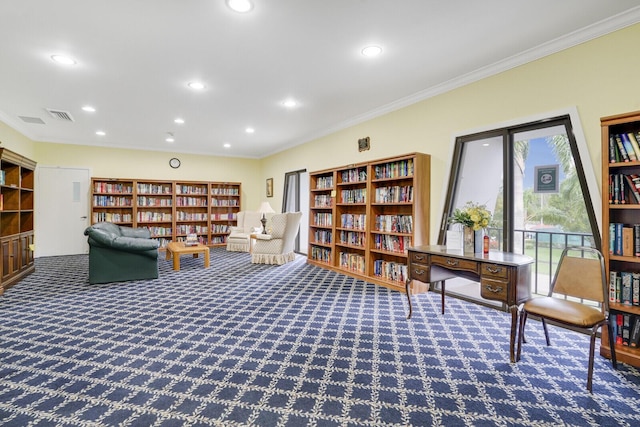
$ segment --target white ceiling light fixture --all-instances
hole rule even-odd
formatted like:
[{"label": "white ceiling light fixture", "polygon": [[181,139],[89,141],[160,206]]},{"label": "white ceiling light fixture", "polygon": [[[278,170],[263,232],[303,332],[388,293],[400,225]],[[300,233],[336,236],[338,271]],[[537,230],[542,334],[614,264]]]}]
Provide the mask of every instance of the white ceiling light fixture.
[{"label": "white ceiling light fixture", "polygon": [[165,140],[166,142],[171,143],[175,142],[175,140],[174,136],[172,132],[167,132],[167,136]]},{"label": "white ceiling light fixture", "polygon": [[231,144],[229,143],[224,143],[223,146],[225,148],[230,148],[231,146]]},{"label": "white ceiling light fixture", "polygon": [[253,9],[253,5],[252,1],[248,0],[226,0],[226,2],[229,8],[236,12],[241,13],[246,13],[252,10]]},{"label": "white ceiling light fixture", "polygon": [[96,112],[96,109],[94,107],[87,105],[85,106],[83,106],[82,109],[83,111],[91,113]]},{"label": "white ceiling light fixture", "polygon": [[101,130],[99,130],[95,132],[96,135],[101,136],[105,136],[106,134],[106,132]]},{"label": "white ceiling light fixture", "polygon": [[253,134],[255,131],[255,129],[250,127],[246,128],[245,131],[246,133]]},{"label": "white ceiling light fixture", "polygon": [[192,81],[187,84],[188,87],[195,90],[203,90],[205,87],[205,85],[201,82],[196,81]]},{"label": "white ceiling light fixture", "polygon": [[284,101],[281,104],[287,108],[294,108],[299,105],[298,104],[295,100],[291,99],[288,99]]},{"label": "white ceiling light fixture", "polygon": [[382,52],[382,48],[380,46],[374,45],[364,47],[361,51],[362,55],[371,58],[379,56]]},{"label": "white ceiling light fixture", "polygon": [[72,65],[76,65],[77,61],[70,57],[65,55],[56,54],[51,56],[51,59],[55,62],[62,65],[67,65],[71,66]]},{"label": "white ceiling light fixture", "polygon": [[174,118],[174,123],[179,124],[183,124],[185,123],[184,119],[180,118],[176,118],[175,120]]}]

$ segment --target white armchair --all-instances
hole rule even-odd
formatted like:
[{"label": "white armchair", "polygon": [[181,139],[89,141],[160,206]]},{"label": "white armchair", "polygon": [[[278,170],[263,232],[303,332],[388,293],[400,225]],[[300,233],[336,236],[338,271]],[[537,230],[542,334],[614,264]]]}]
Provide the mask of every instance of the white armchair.
[{"label": "white armchair", "polygon": [[240,211],[237,216],[237,225],[232,227],[231,228],[229,236],[227,238],[227,251],[249,252],[250,248],[250,235],[253,233],[260,233],[262,229],[262,225],[260,221],[260,215],[258,212],[246,211]]},{"label": "white armchair", "polygon": [[273,264],[280,265],[295,260],[294,248],[295,238],[298,233],[302,212],[290,212],[273,215],[270,220],[271,226],[271,230],[270,234],[258,234],[252,251],[252,263]]}]

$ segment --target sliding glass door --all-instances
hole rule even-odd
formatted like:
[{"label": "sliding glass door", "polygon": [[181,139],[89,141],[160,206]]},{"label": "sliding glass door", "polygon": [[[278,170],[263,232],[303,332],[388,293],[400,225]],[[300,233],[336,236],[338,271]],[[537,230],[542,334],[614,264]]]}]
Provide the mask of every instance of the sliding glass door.
[{"label": "sliding glass door", "polygon": [[488,229],[491,249],[530,255],[536,260],[531,292],[545,294],[559,255],[564,247],[579,245],[600,248],[600,236],[579,153],[569,117],[564,116],[547,120],[460,137],[456,140],[451,171],[439,237],[439,243],[445,243],[448,220],[456,208],[461,208],[468,202],[484,205],[492,212],[492,220]]}]

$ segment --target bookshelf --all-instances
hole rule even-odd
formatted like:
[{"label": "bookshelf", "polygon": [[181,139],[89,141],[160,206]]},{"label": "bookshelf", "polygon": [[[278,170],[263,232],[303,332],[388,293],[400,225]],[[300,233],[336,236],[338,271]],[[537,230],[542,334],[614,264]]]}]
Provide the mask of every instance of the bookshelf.
[{"label": "bookshelf", "polygon": [[35,162],[7,149],[0,148],[0,257],[1,261],[0,286],[0,295],[19,280],[35,270],[32,246],[34,242],[34,179],[36,164]]},{"label": "bookshelf", "polygon": [[[636,136],[640,131],[640,111],[601,118],[602,144],[602,250],[606,265],[607,278],[611,279],[611,273],[640,273],[640,258],[633,249],[633,243],[630,251],[617,244],[622,234],[621,228],[631,228],[635,224],[640,224],[640,205],[633,194],[633,181],[629,182],[625,177],[620,184],[620,177],[640,175],[640,161],[623,157],[618,145],[624,135],[629,139],[629,132]],[[610,290],[610,311],[612,316],[616,316],[617,323],[616,334],[619,338],[616,347],[617,360],[640,368],[640,349],[631,347],[621,333],[623,329],[630,330],[636,320],[640,321],[640,302],[626,304],[620,301],[620,293],[616,296],[614,276],[614,288]],[[608,331],[603,327],[599,354],[610,359],[611,353],[608,343]],[[633,238],[640,239],[638,232]],[[620,223],[625,226],[615,226]]]},{"label": "bookshelf", "polygon": [[407,275],[407,250],[409,246],[427,244],[429,239],[430,173],[430,156],[422,153],[413,153],[400,156],[318,171],[310,173],[310,214],[308,263],[337,271],[364,280],[404,292]]},{"label": "bookshelf", "polygon": [[173,181],[130,179],[92,178],[92,204],[91,213],[92,223],[106,221],[133,227],[144,227],[150,230],[153,238],[158,239],[162,248],[172,241],[182,241],[186,239],[187,234],[195,233],[200,243],[211,246],[225,244],[230,227],[236,224],[237,213],[240,209],[241,183],[194,181]]}]

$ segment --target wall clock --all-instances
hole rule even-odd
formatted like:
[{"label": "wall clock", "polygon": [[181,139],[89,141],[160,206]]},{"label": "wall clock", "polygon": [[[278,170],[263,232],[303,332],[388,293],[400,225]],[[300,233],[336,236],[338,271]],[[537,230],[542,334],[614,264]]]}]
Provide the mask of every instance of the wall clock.
[{"label": "wall clock", "polygon": [[180,160],[177,158],[171,158],[169,161],[170,168],[171,167],[175,169],[179,168],[181,164]]}]

